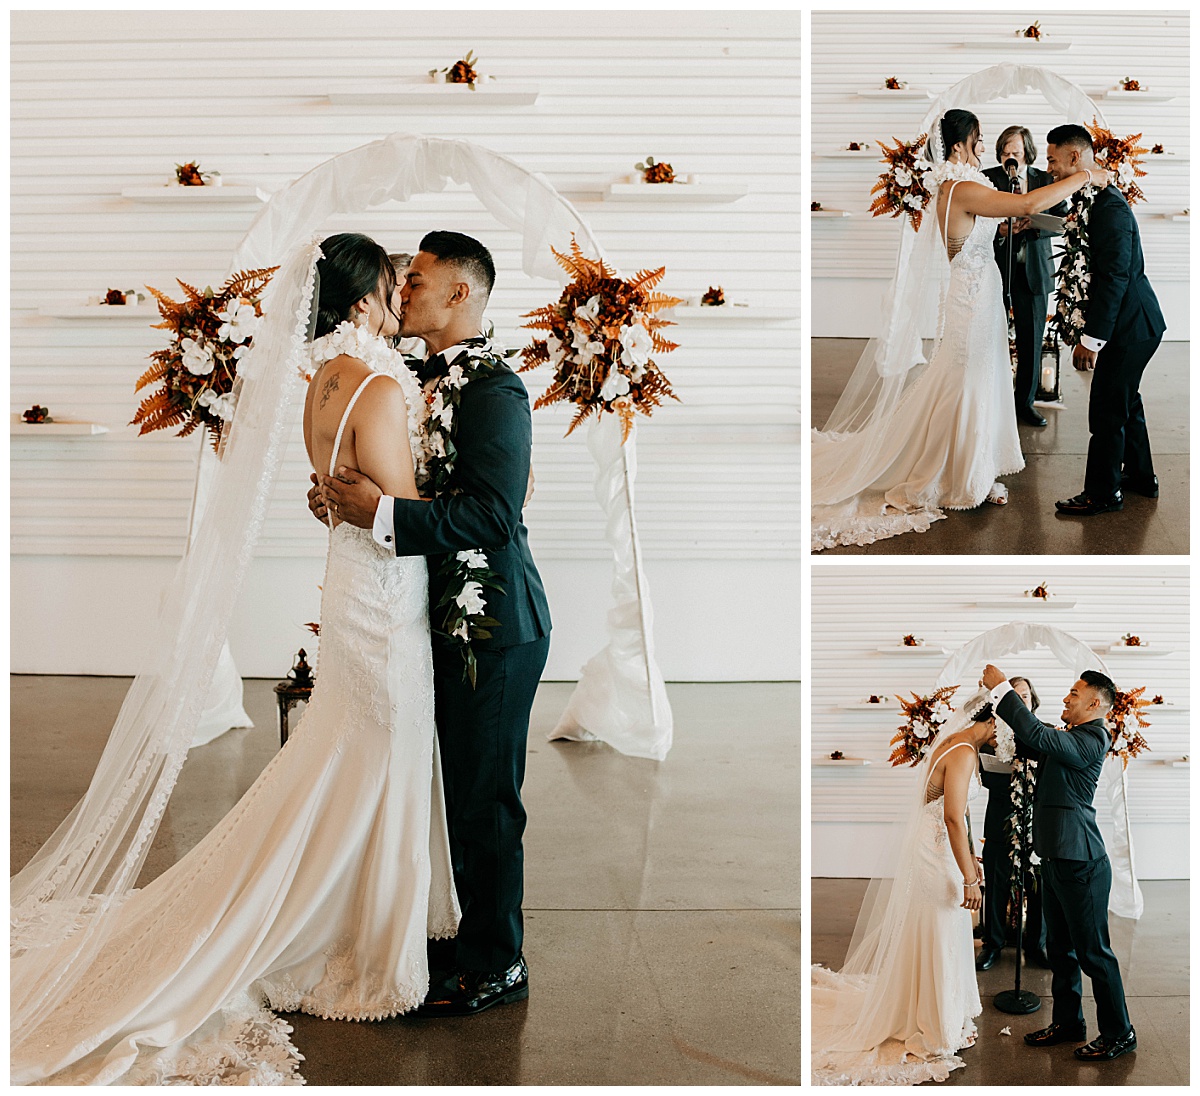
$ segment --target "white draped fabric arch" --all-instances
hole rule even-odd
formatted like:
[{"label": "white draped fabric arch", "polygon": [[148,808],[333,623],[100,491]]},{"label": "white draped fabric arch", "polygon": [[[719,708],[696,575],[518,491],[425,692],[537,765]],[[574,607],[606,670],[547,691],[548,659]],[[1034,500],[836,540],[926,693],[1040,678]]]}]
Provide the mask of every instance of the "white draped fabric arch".
[{"label": "white draped fabric arch", "polygon": [[[1087,669],[1097,670],[1111,676],[1105,663],[1090,647],[1074,636],[1054,626],[1029,622],[1013,622],[987,631],[967,642],[947,659],[936,679],[935,688],[956,685],[973,688],[987,662],[998,664],[1009,656],[1037,650],[1048,650],[1076,679]],[[1108,908],[1117,915],[1134,919],[1141,917],[1144,906],[1143,897],[1135,874],[1134,855],[1128,804],[1127,771],[1119,758],[1109,758],[1105,763],[1097,796],[1107,802],[1114,835],[1113,846],[1108,850],[1112,867],[1113,879]]]},{"label": "white draped fabric arch", "polygon": [[[522,267],[527,275],[565,281],[550,249],[567,252],[573,233],[582,249],[599,259],[604,253],[586,221],[541,173],[529,171],[514,160],[470,141],[396,133],[330,158],[273,195],[235,251],[230,271],[275,265],[334,215],[359,213],[389,201],[406,201],[415,195],[441,192],[451,183],[466,184],[499,222],[522,235]],[[606,517],[606,535],[614,556],[613,603],[607,618],[608,644],[586,664],[554,738],[605,741],[623,753],[662,760],[671,746],[673,726],[663,678],[654,657],[649,597],[634,517],[632,483],[636,464],[634,435],[623,445],[610,415],[601,415],[590,424],[588,443],[596,462],[595,490]]]}]

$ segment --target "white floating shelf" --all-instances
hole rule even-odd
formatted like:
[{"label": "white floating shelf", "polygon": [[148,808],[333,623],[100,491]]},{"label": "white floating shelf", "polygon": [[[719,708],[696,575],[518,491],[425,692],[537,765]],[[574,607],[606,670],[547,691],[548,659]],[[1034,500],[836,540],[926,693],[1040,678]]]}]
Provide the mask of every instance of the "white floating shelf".
[{"label": "white floating shelf", "polygon": [[1130,655],[1140,657],[1151,657],[1162,656],[1174,653],[1171,649],[1145,644],[1141,646],[1130,646],[1120,643],[1108,645],[1092,645],[1091,649],[1102,655]]},{"label": "white floating shelf", "polygon": [[1190,214],[1181,211],[1173,213],[1166,213],[1157,215],[1166,220],[1171,221],[1187,222],[1191,219]]},{"label": "white floating shelf", "polygon": [[26,423],[19,414],[13,413],[9,430],[12,436],[30,436],[35,435],[52,436],[95,436],[109,433],[109,427],[96,423],[58,420],[51,422],[38,424]]},{"label": "white floating shelf", "polygon": [[267,201],[270,196],[268,192],[254,185],[181,186],[174,183],[155,186],[132,186],[121,189],[121,196],[139,202],[185,204],[255,204]]},{"label": "white floating shelf", "polygon": [[842,159],[868,161],[882,164],[882,153],[877,149],[869,149],[854,151],[846,149],[837,150],[812,154],[814,159]]},{"label": "white floating shelf", "polygon": [[837,705],[837,709],[846,710],[883,712],[891,716],[902,714],[898,704],[892,700],[886,703],[877,704],[864,701],[850,702]]},{"label": "white floating shelf", "polygon": [[928,100],[932,98],[932,93],[925,89],[917,88],[889,89],[881,88],[862,90],[857,93],[860,98],[893,100],[900,101],[907,101]]},{"label": "white floating shelf", "polygon": [[1158,762],[1160,764],[1164,766],[1178,768],[1190,768],[1190,760],[1179,758],[1178,759],[1162,760]]},{"label": "white floating shelf", "polygon": [[1145,166],[1161,163],[1184,164],[1190,163],[1190,156],[1168,151],[1163,153],[1146,153],[1142,159]]},{"label": "white floating shelf", "polygon": [[853,215],[850,211],[831,209],[822,209],[820,210],[810,211],[810,216],[814,218],[848,218]]},{"label": "white floating shelf", "polygon": [[396,82],[389,85],[349,83],[331,88],[326,97],[332,105],[373,105],[432,106],[437,107],[471,105],[479,107],[522,106],[532,105],[538,99],[539,87],[528,84],[511,84],[501,81],[479,83],[473,91],[467,84],[436,83],[427,79],[410,82]]},{"label": "white floating shelf", "polygon": [[101,320],[105,322],[122,319],[135,319],[142,320],[160,317],[157,307],[147,303],[140,303],[134,306],[80,305],[49,305],[40,307],[38,311],[39,315],[65,319]]},{"label": "white floating shelf", "polygon": [[812,762],[812,766],[827,767],[854,767],[859,768],[872,765],[872,761],[868,759],[847,757],[840,759],[835,759],[827,757],[814,758]]},{"label": "white floating shelf", "polygon": [[679,323],[714,322],[719,323],[786,321],[800,319],[800,312],[798,308],[793,309],[744,305],[736,303],[727,303],[720,306],[678,306],[672,309],[663,311],[663,316]]},{"label": "white floating shelf", "polygon": [[669,203],[728,203],[737,201],[749,192],[745,185],[670,183],[648,184],[644,183],[610,183],[604,190],[604,201]]},{"label": "white floating shelf", "polygon": [[962,43],[962,48],[994,51],[1043,52],[1061,52],[1071,48],[1071,41],[1059,38],[1040,40],[1015,34],[1009,37],[966,41]]},{"label": "white floating shelf", "polygon": [[876,652],[887,654],[902,654],[907,655],[930,654],[944,655],[949,653],[948,649],[936,643],[928,643],[916,646],[908,646],[901,644],[875,647]]},{"label": "white floating shelf", "polygon": [[1093,99],[1101,99],[1106,102],[1119,103],[1124,102],[1163,103],[1173,101],[1176,96],[1144,91],[1126,91],[1122,89],[1110,89],[1092,96]]},{"label": "white floating shelf", "polygon": [[1147,704],[1143,710],[1148,713],[1151,713],[1164,710],[1181,711],[1190,711],[1190,705],[1179,704],[1172,702],[1165,702],[1161,704]]},{"label": "white floating shelf", "polygon": [[1055,609],[1064,610],[1074,608],[1076,604],[1076,600],[1054,597],[1048,599],[1025,597],[1021,598],[982,600],[973,603],[977,608],[1026,610],[1032,608],[1036,610],[1045,609]]}]

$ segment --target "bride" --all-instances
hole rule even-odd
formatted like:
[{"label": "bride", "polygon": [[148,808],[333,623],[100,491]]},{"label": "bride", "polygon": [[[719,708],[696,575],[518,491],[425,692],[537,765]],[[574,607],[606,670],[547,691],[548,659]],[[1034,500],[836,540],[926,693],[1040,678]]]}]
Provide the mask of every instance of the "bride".
[{"label": "bride", "polygon": [[[812,432],[812,550],[848,544],[864,545],[908,531],[924,531],[948,509],[972,509],[984,502],[1007,503],[1007,491],[996,479],[1024,468],[1012,403],[1012,379],[1001,275],[992,253],[997,218],[1028,216],[1049,208],[1086,185],[1106,186],[1107,172],[1082,173],[1025,194],[999,194],[979,168],[984,142],[975,114],[953,108],[936,123],[924,153],[933,165],[924,176],[936,184],[936,218],[925,216],[917,241],[903,240],[889,306],[888,329],[879,344],[869,345],[824,430]],[[926,366],[921,343],[922,329],[938,308],[936,345]]]},{"label": "bride", "polygon": [[[13,883],[11,1080],[19,1084],[302,1084],[287,1024],[266,1010],[301,1011],[330,1019],[379,1020],[417,1007],[428,991],[427,938],[454,936],[457,922],[435,733],[425,559],[378,548],[369,532],[332,520],[322,599],[319,680],[296,731],[234,808],[190,853],[143,889],[133,889],[137,871],[190,735],[189,711],[155,707],[174,657],[135,681],[85,800]],[[298,372],[314,371],[304,411],[304,439],[315,468],[331,470],[340,463],[364,472],[395,497],[417,498],[413,469],[424,403],[415,379],[386,340],[398,332],[396,277],[386,251],[364,235],[340,234],[293,257],[270,285],[263,326],[243,364],[244,389],[210,509],[217,529],[203,529],[197,543],[230,568],[248,554],[289,426],[287,395]],[[207,657],[215,654],[230,607],[208,611],[211,590],[175,618],[202,628]],[[210,560],[185,558],[178,586],[191,588]],[[193,632],[183,625],[172,648],[188,649]],[[247,479],[258,492],[247,505]]]},{"label": "bride", "polygon": [[[980,792],[978,748],[996,742],[996,723],[986,691],[980,691],[949,720],[920,767],[918,784],[896,856],[888,858],[890,878],[874,881],[862,908],[846,961],[840,973],[813,966],[812,1013],[813,1084],[825,1085],[866,1084],[906,1085],[945,1080],[951,1070],[965,1065],[956,1052],[975,1043],[975,1019],[981,1011],[975,972],[971,912],[981,909],[981,879],[966,827],[967,803]],[[996,754],[1012,757],[1010,740]]]}]

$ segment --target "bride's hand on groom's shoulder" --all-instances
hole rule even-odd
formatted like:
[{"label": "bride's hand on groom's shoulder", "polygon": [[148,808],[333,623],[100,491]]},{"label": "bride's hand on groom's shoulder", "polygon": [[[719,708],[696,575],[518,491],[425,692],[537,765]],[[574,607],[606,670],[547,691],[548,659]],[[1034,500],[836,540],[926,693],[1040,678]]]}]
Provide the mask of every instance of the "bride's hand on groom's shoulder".
[{"label": "bride's hand on groom's shoulder", "polygon": [[1113,183],[1115,179],[1114,175],[1106,170],[1102,169],[1090,169],[1091,184],[1098,189],[1104,189]]}]

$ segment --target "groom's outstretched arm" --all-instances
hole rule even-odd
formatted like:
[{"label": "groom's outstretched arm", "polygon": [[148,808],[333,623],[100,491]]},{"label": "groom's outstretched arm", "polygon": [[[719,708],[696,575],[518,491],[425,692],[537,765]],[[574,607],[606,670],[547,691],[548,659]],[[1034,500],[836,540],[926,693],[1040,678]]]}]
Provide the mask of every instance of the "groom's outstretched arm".
[{"label": "groom's outstretched arm", "polygon": [[1100,736],[1084,732],[1065,732],[1041,723],[1014,691],[1008,691],[997,703],[996,712],[1013,730],[1019,741],[1070,768],[1088,768],[1104,755],[1106,748]]},{"label": "groom's outstretched arm", "polygon": [[1090,275],[1089,298],[1084,334],[1103,341],[1111,339],[1121,302],[1129,285],[1133,251],[1133,217],[1117,198],[1117,204],[1111,211],[1111,215],[1097,215],[1099,211],[1093,210],[1089,233],[1090,253],[1089,271]]},{"label": "groom's outstretched arm", "polygon": [[530,404],[523,384],[514,374],[505,373],[471,382],[462,391],[456,433],[455,482],[461,493],[428,501],[400,499],[394,501],[394,531],[396,555],[428,555],[474,548],[486,550],[505,546],[517,531],[527,490],[531,456],[532,432]]}]

